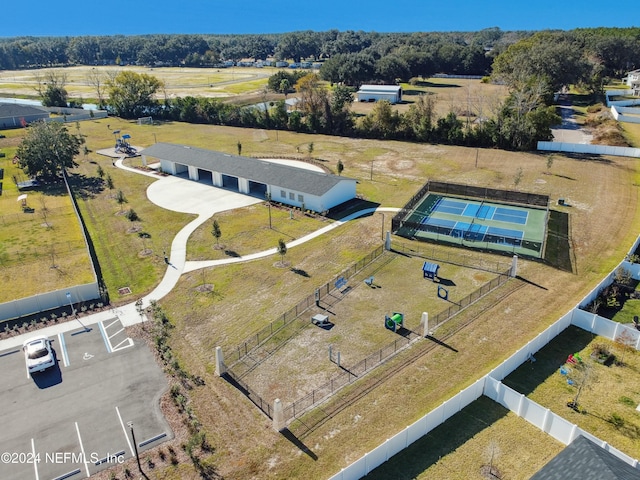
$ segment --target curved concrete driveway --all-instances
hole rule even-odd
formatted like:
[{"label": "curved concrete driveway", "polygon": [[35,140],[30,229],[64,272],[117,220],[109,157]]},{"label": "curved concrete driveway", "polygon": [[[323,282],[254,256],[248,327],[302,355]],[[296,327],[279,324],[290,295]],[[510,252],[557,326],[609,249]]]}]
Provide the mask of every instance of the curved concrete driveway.
[{"label": "curved concrete driveway", "polygon": [[[128,167],[123,164],[124,156],[114,163],[118,168],[157,179],[147,188],[147,196],[153,203],[166,209],[186,213],[197,214],[196,218],[179,231],[172,242],[167,269],[163,278],[156,288],[142,299],[144,308],[148,306],[151,300],[159,300],[165,296],[174,288],[182,274],[203,268],[233,263],[243,262],[266,257],[277,253],[275,248],[240,257],[216,260],[194,261],[186,261],[186,249],[189,236],[201,225],[218,212],[263,202],[259,199],[174,176],[161,176],[156,173]],[[124,306],[90,315],[81,319],[80,326],[75,320],[40,329],[38,333],[50,337],[104,320],[117,316],[125,327],[144,321],[133,302]],[[369,208],[355,213],[289,243],[288,248],[295,247],[332,230],[351,220],[379,211],[384,212],[397,212],[399,208]],[[33,334],[25,334],[0,341],[0,351],[21,346],[25,336]]]}]

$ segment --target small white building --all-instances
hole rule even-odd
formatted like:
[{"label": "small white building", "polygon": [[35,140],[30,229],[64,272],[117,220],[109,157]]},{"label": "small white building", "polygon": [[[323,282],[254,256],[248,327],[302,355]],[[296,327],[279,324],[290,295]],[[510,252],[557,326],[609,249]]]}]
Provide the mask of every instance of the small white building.
[{"label": "small white building", "polygon": [[163,172],[180,176],[216,187],[229,189],[244,194],[264,199],[268,192],[271,196],[272,201],[317,212],[324,212],[356,197],[356,180],[349,178],[242,156],[234,155],[177,144],[157,143],[140,152],[144,165],[148,163],[147,157],[153,157],[159,160]]},{"label": "small white building", "polygon": [[358,102],[374,102],[380,100],[386,100],[393,104],[400,103],[402,100],[402,88],[397,85],[362,85],[356,94]]},{"label": "small white building", "polygon": [[629,89],[633,91],[633,95],[640,96],[640,69],[636,69],[627,73],[627,76],[623,78],[623,82],[629,87]]}]

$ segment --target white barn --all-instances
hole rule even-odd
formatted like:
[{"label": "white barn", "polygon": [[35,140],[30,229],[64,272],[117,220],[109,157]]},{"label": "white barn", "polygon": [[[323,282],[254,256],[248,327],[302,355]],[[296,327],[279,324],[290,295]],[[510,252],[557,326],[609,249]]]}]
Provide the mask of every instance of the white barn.
[{"label": "white barn", "polygon": [[402,100],[402,87],[395,85],[362,85],[356,94],[358,102],[368,102],[382,100],[386,100],[393,104],[400,103]]},{"label": "white barn", "polygon": [[153,157],[159,160],[163,172],[188,178],[192,180],[235,191],[260,198],[265,198],[266,193],[270,193],[273,201],[309,210],[323,212],[352,199],[356,197],[356,180],[327,173],[289,166],[267,161],[177,144],[158,143],[141,151],[143,165],[148,163],[147,157]]}]

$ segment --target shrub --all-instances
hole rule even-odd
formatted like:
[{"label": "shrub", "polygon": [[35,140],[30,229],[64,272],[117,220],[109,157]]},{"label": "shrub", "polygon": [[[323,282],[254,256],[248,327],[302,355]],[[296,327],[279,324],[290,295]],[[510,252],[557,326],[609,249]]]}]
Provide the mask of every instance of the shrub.
[{"label": "shrub", "polygon": [[615,428],[620,428],[624,426],[625,422],[623,418],[615,412],[610,415],[608,421],[613,424]]},{"label": "shrub", "polygon": [[628,397],[624,396],[623,396],[619,398],[619,402],[623,404],[631,407],[635,407],[636,406],[636,402],[632,399]]},{"label": "shrub", "polygon": [[125,213],[126,218],[133,222],[133,221],[137,221],[140,219],[136,212],[132,209],[130,209]]}]

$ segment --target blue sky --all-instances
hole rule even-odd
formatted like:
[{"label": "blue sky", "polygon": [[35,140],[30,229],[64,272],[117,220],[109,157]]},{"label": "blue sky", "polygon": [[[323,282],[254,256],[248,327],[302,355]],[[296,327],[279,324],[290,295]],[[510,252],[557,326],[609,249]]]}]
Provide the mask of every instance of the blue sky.
[{"label": "blue sky", "polygon": [[24,35],[47,36],[58,36],[171,33],[278,33],[299,30],[325,31],[331,29],[388,32],[437,31],[475,31],[490,27],[498,27],[504,30],[516,30],[571,29],[579,27],[613,26],[624,27],[640,25],[633,15],[608,15],[602,2],[591,0],[572,1],[544,0],[404,0],[398,1],[362,0],[192,0],[180,1],[158,0],[101,1],[95,0],[66,0],[63,4],[49,0],[19,0],[3,11],[4,20],[0,27],[0,37],[11,37]]}]

